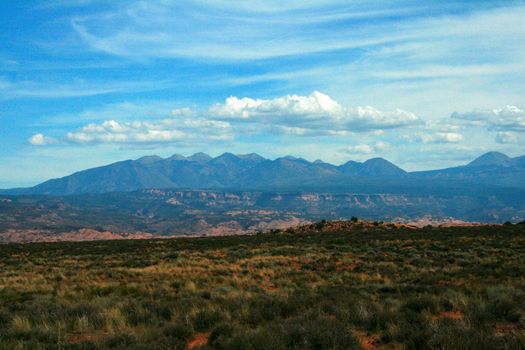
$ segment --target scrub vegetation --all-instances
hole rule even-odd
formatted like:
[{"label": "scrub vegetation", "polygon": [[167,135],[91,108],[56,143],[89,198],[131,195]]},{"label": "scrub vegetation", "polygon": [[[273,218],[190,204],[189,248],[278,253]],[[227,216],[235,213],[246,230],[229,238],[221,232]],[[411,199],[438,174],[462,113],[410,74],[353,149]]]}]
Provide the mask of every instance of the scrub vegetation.
[{"label": "scrub vegetation", "polygon": [[0,245],[0,349],[300,349],[525,349],[525,225],[502,225],[471,227],[429,227],[418,229],[379,223],[366,223],[356,220],[350,224],[322,222],[301,228],[247,236],[23,244]]}]

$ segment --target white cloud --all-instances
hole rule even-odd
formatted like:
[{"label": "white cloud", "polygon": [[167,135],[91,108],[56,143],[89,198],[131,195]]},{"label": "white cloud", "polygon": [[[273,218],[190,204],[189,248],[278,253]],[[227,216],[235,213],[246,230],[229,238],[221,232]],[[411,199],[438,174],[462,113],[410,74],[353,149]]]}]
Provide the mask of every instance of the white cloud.
[{"label": "white cloud", "polygon": [[[428,16],[439,5],[404,4],[401,8],[389,2],[333,2],[307,1],[299,6],[292,6],[279,2],[253,2],[243,6],[237,2],[223,1],[190,6],[184,2],[159,2],[125,2],[123,6],[107,13],[85,14],[72,19],[72,25],[78,36],[92,49],[115,55],[130,57],[193,57],[235,60],[269,58],[355,48],[373,48],[378,46],[401,45],[405,48],[442,39],[442,44],[469,47],[477,41],[476,48],[499,45],[511,51],[501,39],[510,36],[520,37],[523,32],[521,24],[523,9],[517,6],[513,8],[496,8],[492,6],[487,10],[452,15]],[[326,23],[330,26],[338,25],[336,33],[323,27]],[[399,20],[380,21],[393,15],[398,16]],[[359,25],[341,25],[341,22],[352,24],[359,19]],[[492,41],[480,40],[480,36]],[[362,21],[367,18],[375,20]]]},{"label": "white cloud", "polygon": [[163,89],[169,87],[173,82],[167,80],[159,81],[86,81],[82,80],[70,82],[35,81],[29,80],[23,80],[13,81],[0,78],[0,100],[24,98],[39,98],[52,99],[82,97],[105,95],[133,92],[152,91]]},{"label": "white cloud", "polygon": [[228,120],[233,120],[271,125],[281,130],[289,130],[293,133],[329,135],[342,134],[352,132],[369,131],[396,128],[419,124],[423,122],[413,113],[399,109],[385,112],[370,106],[352,108],[344,106],[327,95],[316,91],[308,96],[290,95],[269,99],[238,98],[233,96],[226,99],[224,103],[212,106],[209,110],[211,116]]},{"label": "white cloud", "polygon": [[215,141],[227,140],[231,139],[233,135],[230,124],[226,122],[213,120],[191,119],[178,120],[176,119],[165,119],[152,122],[146,121],[120,122],[113,120],[108,120],[98,124],[93,123],[85,126],[76,131],[67,133],[66,140],[73,143],[87,144],[90,143],[154,143],[177,142],[200,139],[200,140]]},{"label": "white cloud", "polygon": [[[129,2],[111,12],[77,16],[71,20],[72,27],[83,42],[92,49],[114,55],[135,58],[168,58],[177,57],[237,60],[269,58],[368,46],[398,40],[405,37],[411,37],[415,34],[399,30],[386,37],[383,25],[373,29],[373,35],[366,35],[366,29],[347,28],[341,27],[342,34],[335,36],[329,31],[319,29],[320,25],[334,21],[380,17],[392,14],[409,13],[414,9],[400,9],[390,5],[380,9],[363,6],[363,10],[357,9],[354,2],[352,10],[334,11],[334,3],[330,4],[317,2],[299,6],[291,6],[281,3],[243,6],[235,2],[206,3],[200,6],[189,6],[185,2]],[[257,11],[261,6],[272,10],[268,11]],[[190,28],[192,36],[187,36]]]},{"label": "white cloud", "polygon": [[211,113],[224,117],[242,119],[250,119],[259,117],[276,118],[282,117],[301,116],[312,119],[332,115],[342,114],[343,109],[340,104],[325,94],[315,91],[310,96],[290,95],[267,100],[261,99],[231,97],[227,98],[224,104],[217,104],[210,109]]},{"label": "white cloud", "polygon": [[[154,143],[179,142],[193,140],[223,141],[233,139],[234,135],[251,135],[260,134],[287,135],[306,137],[324,136],[329,137],[346,137],[356,133],[368,133],[376,136],[385,134],[385,130],[423,125],[422,121],[413,113],[398,109],[389,112],[385,112],[370,106],[352,108],[346,107],[325,94],[316,91],[307,96],[297,95],[288,95],[271,99],[262,99],[229,97],[225,101],[199,111],[185,107],[171,110],[169,118],[161,119],[160,115],[169,111],[163,103],[153,109],[135,104],[117,104],[105,109],[80,113],[78,120],[89,119],[94,121],[66,134],[62,141],[81,144],[108,143],[137,143],[141,144]],[[113,118],[104,118],[105,113]],[[151,119],[144,119],[144,115],[148,115]],[[66,118],[71,121],[73,117]]]},{"label": "white cloud", "polygon": [[501,144],[508,144],[515,143],[518,141],[518,137],[516,133],[512,132],[504,131],[502,131],[497,133],[495,138],[496,142],[497,142]]},{"label": "white cloud", "polygon": [[28,141],[31,145],[38,146],[42,146],[51,144],[56,143],[56,139],[46,136],[41,133],[38,133],[33,135],[28,139]]},{"label": "white cloud", "polygon": [[454,112],[451,117],[455,119],[470,122],[476,125],[485,126],[492,130],[525,132],[525,110],[519,108],[515,106],[506,106],[500,109],[484,110],[476,110],[464,113]]},{"label": "white cloud", "polygon": [[360,145],[350,146],[347,148],[348,152],[352,153],[363,154],[370,154],[374,151],[373,147],[366,144],[358,144]]},{"label": "white cloud", "polygon": [[[307,137],[308,136],[346,136],[350,135],[350,132],[343,130],[318,130],[300,127],[296,127],[277,125],[272,125],[267,127],[267,129],[270,133],[278,135],[282,135],[303,136]],[[244,131],[245,127],[243,126],[241,129]]]},{"label": "white cloud", "polygon": [[196,116],[196,112],[193,110],[187,107],[185,107],[181,108],[175,109],[171,111],[171,115],[174,117],[194,117]]},{"label": "white cloud", "polygon": [[402,79],[431,78],[458,77],[465,77],[489,75],[499,75],[507,73],[511,73],[522,70],[523,66],[519,64],[485,64],[481,65],[441,65],[423,66],[416,69],[394,70],[375,71],[371,74],[376,78],[397,80]]},{"label": "white cloud", "polygon": [[462,141],[464,139],[462,134],[454,132],[439,132],[434,135],[434,142],[435,142],[456,143]]},{"label": "white cloud", "polygon": [[463,134],[456,132],[435,132],[433,133],[417,133],[410,135],[406,136],[405,138],[412,142],[433,143],[456,143],[460,142],[464,140]]},{"label": "white cloud", "polygon": [[387,148],[389,145],[386,143],[382,141],[380,141],[375,144],[375,149],[379,150],[383,150]]},{"label": "white cloud", "polygon": [[362,144],[358,144],[353,146],[349,146],[344,149],[344,152],[349,154],[356,155],[369,155],[384,150],[390,145],[384,142],[380,141],[376,143],[374,144],[376,145]]}]

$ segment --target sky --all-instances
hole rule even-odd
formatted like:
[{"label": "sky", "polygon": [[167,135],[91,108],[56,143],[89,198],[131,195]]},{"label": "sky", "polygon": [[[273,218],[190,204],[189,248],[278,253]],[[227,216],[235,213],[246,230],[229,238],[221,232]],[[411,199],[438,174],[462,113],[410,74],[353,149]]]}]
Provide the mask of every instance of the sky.
[{"label": "sky", "polygon": [[515,157],[525,153],[525,1],[363,1],[359,0],[245,1],[99,1],[95,0],[35,1],[0,1],[0,188],[27,186],[92,167],[153,154],[166,157],[176,153],[187,155],[202,151],[214,156],[227,152],[242,154],[255,152],[271,159],[288,155],[340,164],[350,160],[360,161],[381,156],[410,171],[462,165],[487,151],[499,151]]}]

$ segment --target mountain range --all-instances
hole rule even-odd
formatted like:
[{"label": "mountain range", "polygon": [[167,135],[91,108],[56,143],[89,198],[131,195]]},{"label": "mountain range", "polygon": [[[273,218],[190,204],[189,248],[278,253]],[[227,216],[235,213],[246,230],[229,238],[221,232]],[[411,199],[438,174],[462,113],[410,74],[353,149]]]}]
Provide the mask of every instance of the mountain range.
[{"label": "mountain range", "polygon": [[514,189],[525,190],[525,156],[512,158],[497,152],[489,152],[462,166],[428,171],[407,172],[394,164],[382,158],[373,158],[363,162],[350,161],[338,166],[318,160],[311,162],[304,159],[288,156],[271,160],[254,153],[241,155],[226,153],[214,158],[204,153],[197,153],[188,157],[176,154],[168,158],[162,158],[158,156],[147,156],[134,160],[127,160],[81,171],[61,178],[49,180],[33,187],[2,190],[1,194],[22,195],[64,195],[88,193],[125,192],[151,188],[174,189],[225,189],[271,191],[320,191],[378,193],[440,193],[444,192],[456,194],[496,193],[512,195]]}]

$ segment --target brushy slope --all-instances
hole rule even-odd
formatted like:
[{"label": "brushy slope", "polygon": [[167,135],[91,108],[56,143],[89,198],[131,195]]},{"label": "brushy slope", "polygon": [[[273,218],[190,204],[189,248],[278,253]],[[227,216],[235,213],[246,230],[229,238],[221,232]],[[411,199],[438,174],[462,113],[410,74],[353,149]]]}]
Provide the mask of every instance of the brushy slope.
[{"label": "brushy slope", "polygon": [[0,246],[0,349],[93,349],[97,348],[168,349],[394,349],[520,349],[525,347],[525,225],[515,225],[419,229],[358,223],[349,226],[320,223],[305,229],[248,236],[155,240],[9,245]]}]

